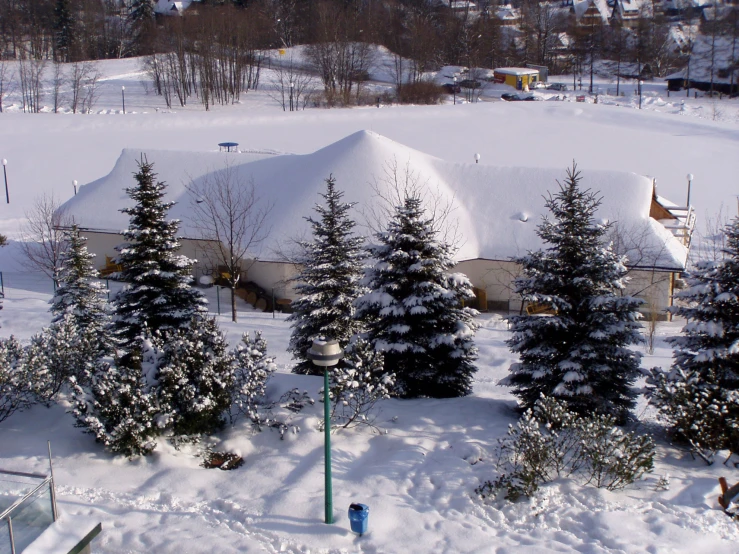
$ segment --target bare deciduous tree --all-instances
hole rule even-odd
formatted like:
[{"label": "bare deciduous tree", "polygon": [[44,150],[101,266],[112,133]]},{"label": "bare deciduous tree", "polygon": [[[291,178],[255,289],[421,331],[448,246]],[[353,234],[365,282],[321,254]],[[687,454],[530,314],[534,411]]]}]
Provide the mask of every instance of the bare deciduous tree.
[{"label": "bare deciduous tree", "polygon": [[232,321],[237,322],[235,294],[242,272],[248,271],[247,256],[251,256],[252,264],[256,254],[256,250],[270,232],[267,219],[273,205],[262,203],[256,194],[254,183],[245,181],[236,168],[229,164],[223,169],[215,171],[200,179],[191,181],[187,186],[192,206],[192,223],[204,242],[204,253],[210,265],[217,269],[219,265],[225,267],[231,292]]},{"label": "bare deciduous tree", "polygon": [[13,92],[14,88],[14,79],[15,75],[9,63],[4,60],[0,59],[0,113],[3,113],[3,99]]},{"label": "bare deciduous tree", "polygon": [[22,262],[25,267],[31,271],[41,271],[56,282],[61,267],[60,260],[67,247],[65,232],[74,222],[73,218],[66,210],[61,207],[61,201],[52,194],[45,195],[36,198],[31,209],[25,213],[26,221],[21,227],[21,233],[22,241],[20,245],[25,258]]},{"label": "bare deciduous tree", "polygon": [[273,64],[273,77],[271,81],[271,90],[268,94],[272,98],[282,107],[283,111],[296,111],[302,108],[304,110],[314,91],[314,78],[309,74],[300,70],[294,62],[292,54],[285,60],[280,60],[280,64]]}]

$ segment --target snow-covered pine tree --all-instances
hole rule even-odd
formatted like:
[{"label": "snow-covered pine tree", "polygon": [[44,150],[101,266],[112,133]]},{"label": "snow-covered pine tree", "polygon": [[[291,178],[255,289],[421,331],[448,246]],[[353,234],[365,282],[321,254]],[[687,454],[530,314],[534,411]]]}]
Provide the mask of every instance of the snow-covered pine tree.
[{"label": "snow-covered pine tree", "polygon": [[273,357],[267,356],[267,342],[262,336],[261,331],[255,331],[253,339],[248,333],[243,334],[242,340],[232,352],[235,366],[232,405],[232,421],[241,415],[248,417],[253,422],[258,424],[260,420],[258,409],[259,401],[265,396],[266,383],[276,368]]},{"label": "snow-covered pine tree", "polygon": [[306,353],[315,338],[322,336],[337,340],[343,349],[348,343],[350,338],[360,330],[361,322],[354,317],[354,301],[366,291],[361,284],[364,267],[363,239],[353,234],[355,223],[348,215],[354,204],[341,202],[344,193],[336,189],[334,178],[330,176],[326,181],[325,205],[315,205],[319,219],[306,218],[313,230],[313,241],[300,243],[303,250],[302,269],[295,279],[298,283],[294,288],[300,296],[292,305],[293,312],[287,320],[293,322],[289,350],[299,362],[292,371],[296,373],[322,375],[322,370],[307,360]]},{"label": "snow-covered pine tree", "polygon": [[149,53],[151,45],[147,43],[155,29],[155,21],[154,0],[131,0],[130,5],[130,9],[127,20],[131,33],[132,42],[129,49],[135,54],[145,54]]},{"label": "snow-covered pine tree", "polygon": [[175,253],[181,248],[177,235],[179,220],[165,220],[167,212],[174,203],[162,201],[166,185],[155,180],[153,165],[143,158],[135,175],[137,186],[125,190],[135,202],[135,206],[121,210],[130,216],[129,228],[123,234],[128,242],[117,247],[120,254],[117,261],[124,268],[117,277],[127,283],[116,295],[113,302],[115,315],[113,329],[117,341],[124,350],[131,347],[146,328],[153,333],[157,331],[166,332],[188,327],[193,316],[206,312],[206,301],[200,292],[190,285],[193,260]]},{"label": "snow-covered pine tree", "polygon": [[687,319],[682,335],[668,339],[675,348],[672,369],[667,372],[653,371],[651,401],[659,407],[661,416],[666,420],[677,439],[687,442],[700,454],[708,458],[717,450],[726,449],[739,454],[739,344],[739,218],[735,218],[726,228],[726,245],[723,259],[715,261],[700,261],[687,276],[689,287],[676,294],[681,303],[672,312]]},{"label": "snow-covered pine tree", "polygon": [[213,318],[195,317],[191,322],[190,326],[164,336],[156,335],[153,342],[162,355],[156,379],[160,410],[166,414],[175,436],[186,436],[212,433],[220,429],[225,423],[224,417],[229,409],[234,385],[234,372],[233,359],[227,351],[225,338]]},{"label": "snow-covered pine tree", "polygon": [[88,377],[90,387],[73,384],[74,400],[71,411],[77,421],[77,426],[83,427],[99,441],[115,452],[131,457],[150,453],[156,446],[155,437],[160,434],[162,426],[166,424],[166,418],[162,417],[152,390],[152,374],[158,365],[158,359],[150,359],[156,356],[148,340],[140,340],[125,358],[116,359],[112,365],[99,360]]},{"label": "snow-covered pine tree", "polygon": [[520,356],[521,361],[510,366],[510,374],[499,384],[512,387],[524,410],[532,408],[541,395],[556,397],[566,402],[571,410],[584,415],[599,413],[612,416],[623,423],[634,404],[635,393],[631,387],[638,373],[640,355],[627,347],[640,341],[637,306],[642,302],[623,293],[626,270],[625,259],[620,259],[604,241],[609,226],[597,223],[593,217],[601,201],[590,190],[580,190],[581,175],[574,163],[558,192],[545,202],[554,219],[545,218],[536,232],[548,247],[515,260],[522,268],[522,276],[515,281],[515,289],[526,303],[548,305],[555,312],[550,316],[523,315],[511,318],[513,336],[507,341],[509,348]]},{"label": "snow-covered pine tree", "polygon": [[61,256],[61,270],[59,276],[59,283],[52,300],[51,311],[53,315],[52,324],[61,321],[68,315],[77,327],[91,339],[97,339],[95,346],[98,354],[103,355],[110,353],[111,343],[105,330],[110,323],[110,312],[107,300],[107,292],[104,286],[98,279],[99,275],[93,264],[94,255],[88,252],[85,238],[81,236],[77,225],[73,225],[67,236],[69,247]]},{"label": "snow-covered pine tree", "polygon": [[0,338],[0,423],[15,412],[23,409],[29,406],[31,402],[31,394],[28,375],[26,370],[24,350],[20,343],[12,336],[8,338]]},{"label": "snow-covered pine tree", "polygon": [[397,207],[386,231],[376,234],[378,243],[369,249],[377,263],[367,271],[368,292],[357,300],[357,315],[367,321],[368,339],[375,349],[384,354],[386,368],[397,376],[395,393],[403,397],[454,397],[470,394],[472,386],[472,377],[476,369],[473,363],[477,353],[473,340],[477,325],[473,319],[477,312],[462,305],[464,299],[474,297],[470,282],[464,275],[447,273],[454,265],[451,255],[451,247],[438,239],[433,219],[425,216],[420,197],[406,196],[403,205]]}]

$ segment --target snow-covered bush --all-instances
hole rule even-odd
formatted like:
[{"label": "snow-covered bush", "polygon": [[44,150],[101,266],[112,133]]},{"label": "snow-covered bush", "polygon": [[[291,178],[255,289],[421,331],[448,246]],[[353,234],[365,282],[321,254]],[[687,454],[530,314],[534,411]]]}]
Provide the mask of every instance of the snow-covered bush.
[{"label": "snow-covered bush", "polygon": [[89,386],[84,387],[73,381],[74,402],[71,411],[80,426],[113,451],[131,457],[150,453],[156,446],[155,437],[161,433],[161,427],[165,424],[158,408],[156,398],[152,391],[152,371],[158,364],[156,354],[148,341],[143,340],[123,359],[116,359],[112,365],[101,361],[91,374]]},{"label": "snow-covered bush", "polygon": [[495,496],[502,490],[508,500],[531,496],[541,484],[548,482],[557,477],[573,476],[583,483],[610,490],[622,489],[653,469],[655,452],[653,440],[648,436],[625,432],[615,425],[615,419],[611,416],[595,414],[591,417],[583,417],[568,410],[566,403],[553,398],[541,397],[533,409],[527,410],[517,424],[509,426],[508,435],[498,440],[496,468],[500,475],[494,480],[483,483],[476,491],[483,499]]},{"label": "snow-covered bush", "polygon": [[694,453],[710,464],[716,451],[724,449],[739,454],[739,342],[739,218],[735,218],[725,229],[726,245],[723,251],[723,259],[698,262],[686,278],[689,287],[676,295],[681,303],[671,311],[687,320],[681,336],[668,339],[675,347],[673,364],[669,371],[653,369],[648,377],[651,402],[659,408],[661,418],[668,424],[675,439],[688,444]]},{"label": "snow-covered bush", "polygon": [[0,338],[0,423],[15,412],[23,409],[29,406],[31,401],[31,394],[28,375],[25,367],[23,346],[12,336],[8,338]]},{"label": "snow-covered bush", "polygon": [[233,360],[227,351],[225,338],[213,318],[193,318],[188,329],[180,329],[163,336],[157,333],[153,341],[154,345],[162,353],[156,379],[156,389],[160,411],[167,416],[168,422],[175,436],[185,436],[207,434],[217,431],[226,423],[224,417],[230,408],[234,383],[234,371]]},{"label": "snow-covered bush", "polygon": [[262,336],[261,331],[255,331],[253,340],[248,333],[243,334],[241,341],[231,353],[235,364],[231,412],[233,422],[240,416],[248,417],[253,423],[258,425],[261,419],[258,410],[259,401],[263,400],[267,381],[274,372],[276,368],[273,357],[267,356],[267,342]]},{"label": "snow-covered bush", "polygon": [[635,393],[632,387],[638,373],[640,355],[627,347],[641,342],[638,307],[641,301],[623,294],[626,276],[625,260],[617,256],[606,242],[607,226],[596,221],[594,216],[601,202],[593,192],[579,188],[581,177],[574,164],[559,191],[547,200],[546,204],[553,217],[545,220],[537,229],[538,236],[548,245],[547,249],[534,252],[516,260],[522,267],[522,276],[515,280],[515,289],[525,302],[547,306],[551,312],[550,316],[525,315],[512,317],[512,336],[507,342],[511,350],[520,355],[520,361],[511,365],[509,375],[499,384],[512,387],[523,408],[532,408],[542,394],[564,400],[571,409],[583,415],[602,413],[614,416],[620,423],[625,421],[634,403]]},{"label": "snow-covered bush", "polygon": [[389,398],[394,382],[394,374],[385,371],[383,355],[373,349],[367,341],[361,338],[357,338],[346,348],[343,363],[330,369],[330,393],[332,404],[331,418],[332,424],[345,429],[360,424],[373,425],[372,410],[379,399]]}]

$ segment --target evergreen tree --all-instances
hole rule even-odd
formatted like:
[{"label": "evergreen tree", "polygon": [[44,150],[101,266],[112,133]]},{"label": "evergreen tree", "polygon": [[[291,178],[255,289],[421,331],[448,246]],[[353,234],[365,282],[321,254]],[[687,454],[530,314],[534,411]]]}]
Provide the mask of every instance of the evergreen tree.
[{"label": "evergreen tree", "polygon": [[425,218],[420,198],[408,195],[402,206],[398,206],[385,232],[377,234],[379,244],[371,247],[370,252],[377,261],[367,274],[370,292],[357,299],[358,315],[368,321],[368,339],[375,350],[384,353],[385,366],[396,374],[396,393],[404,397],[453,397],[471,393],[472,377],[476,369],[473,364],[477,351],[472,339],[478,326],[473,319],[477,311],[462,306],[462,300],[473,296],[471,284],[464,275],[446,273],[454,266],[450,246],[438,240],[432,219]]},{"label": "evergreen tree", "polygon": [[708,460],[716,450],[728,449],[732,452],[739,452],[739,347],[739,241],[739,217],[726,226],[726,246],[723,259],[718,261],[701,261],[687,276],[689,287],[676,295],[681,302],[672,312],[687,319],[682,336],[667,339],[675,346],[673,366],[669,372],[652,371],[652,402],[660,408],[660,415],[666,420],[677,439],[689,443],[696,452]]},{"label": "evergreen tree", "polygon": [[179,330],[166,337],[155,337],[154,344],[162,354],[156,380],[160,410],[167,415],[168,424],[176,436],[208,434],[219,430],[225,423],[224,417],[231,404],[231,397],[234,385],[234,373],[233,360],[227,351],[225,339],[214,319],[198,317],[193,319],[189,328]]},{"label": "evergreen tree", "polygon": [[99,275],[93,264],[94,254],[89,253],[86,246],[86,239],[80,235],[78,226],[74,224],[66,236],[70,246],[61,256],[61,270],[59,276],[59,283],[53,296],[51,311],[53,315],[52,323],[57,323],[69,315],[77,328],[83,331],[91,338],[97,338],[97,351],[102,355],[110,352],[110,342],[105,331],[110,319],[105,286],[98,279]]},{"label": "evergreen tree", "polygon": [[127,284],[116,295],[114,301],[114,333],[122,348],[127,349],[143,334],[145,328],[152,332],[159,331],[166,332],[187,327],[194,315],[206,312],[205,300],[198,290],[190,286],[193,261],[184,256],[175,254],[181,248],[177,235],[179,220],[164,220],[172,202],[163,202],[165,183],[155,181],[156,174],[152,171],[153,165],[144,159],[139,164],[139,170],[135,175],[136,187],[126,189],[127,194],[135,201],[135,206],[121,210],[130,216],[130,224],[124,235],[128,242],[116,248],[120,254],[117,261],[124,268],[117,276]]},{"label": "evergreen tree", "polygon": [[75,39],[75,21],[71,9],[70,0],[56,0],[54,11],[54,32],[56,59],[61,62],[69,62]]},{"label": "evergreen tree", "polygon": [[571,410],[584,415],[599,413],[612,416],[623,423],[634,403],[635,394],[631,387],[637,375],[641,356],[627,347],[640,341],[637,307],[641,301],[623,294],[626,271],[625,259],[620,259],[604,241],[609,226],[596,223],[593,217],[601,201],[592,192],[579,189],[581,177],[574,163],[558,193],[545,202],[554,219],[545,219],[536,232],[549,247],[514,260],[522,266],[523,275],[515,281],[515,289],[525,302],[549,305],[554,313],[548,317],[523,315],[511,318],[513,336],[506,342],[512,351],[519,354],[521,360],[510,367],[510,375],[500,383],[512,387],[524,410],[532,408],[541,395],[556,397],[566,402]]},{"label": "evergreen tree", "polygon": [[151,50],[151,41],[152,35],[155,29],[155,23],[154,0],[131,0],[129,15],[127,19],[133,41],[131,45],[132,53],[142,55],[149,54]]},{"label": "evergreen tree", "polygon": [[289,350],[299,362],[293,370],[296,373],[320,375],[324,372],[306,359],[306,353],[315,338],[322,336],[337,340],[342,348],[346,347],[350,338],[360,330],[361,324],[354,316],[355,309],[353,303],[365,290],[361,284],[364,254],[362,249],[363,239],[353,235],[354,221],[349,218],[349,211],[355,204],[342,202],[343,193],[335,188],[335,178],[329,177],[326,181],[325,205],[316,205],[319,219],[306,218],[313,230],[313,241],[300,244],[305,252],[301,261],[303,268],[295,279],[298,283],[294,289],[301,297],[292,304],[294,311],[287,320],[292,322],[292,333]]},{"label": "evergreen tree", "polygon": [[77,421],[77,425],[94,435],[97,441],[102,443],[115,452],[131,457],[150,453],[156,446],[155,437],[161,433],[161,427],[167,422],[161,416],[152,387],[152,376],[158,363],[147,341],[140,340],[127,357],[114,360],[113,366],[99,360],[88,378],[91,386],[85,387],[73,381],[74,399],[71,411]]},{"label": "evergreen tree", "polygon": [[31,402],[30,377],[26,368],[24,350],[20,343],[12,335],[9,339],[0,338],[0,423],[15,412],[30,406]]},{"label": "evergreen tree", "polygon": [[257,409],[259,401],[265,396],[266,383],[275,370],[274,358],[267,356],[267,342],[262,336],[261,331],[256,331],[253,339],[246,333],[242,336],[242,340],[236,347],[233,352],[235,367],[232,406],[232,421],[240,415],[247,416],[253,423],[259,423],[260,419]]}]

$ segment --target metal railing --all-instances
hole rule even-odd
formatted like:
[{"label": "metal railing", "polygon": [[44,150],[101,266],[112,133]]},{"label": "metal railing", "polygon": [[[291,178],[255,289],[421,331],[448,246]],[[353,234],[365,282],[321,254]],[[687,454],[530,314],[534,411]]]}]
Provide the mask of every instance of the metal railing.
[{"label": "metal railing", "polygon": [[56,520],[56,511],[53,480],[51,475],[0,470],[0,554],[19,554],[37,538],[47,528]]}]

